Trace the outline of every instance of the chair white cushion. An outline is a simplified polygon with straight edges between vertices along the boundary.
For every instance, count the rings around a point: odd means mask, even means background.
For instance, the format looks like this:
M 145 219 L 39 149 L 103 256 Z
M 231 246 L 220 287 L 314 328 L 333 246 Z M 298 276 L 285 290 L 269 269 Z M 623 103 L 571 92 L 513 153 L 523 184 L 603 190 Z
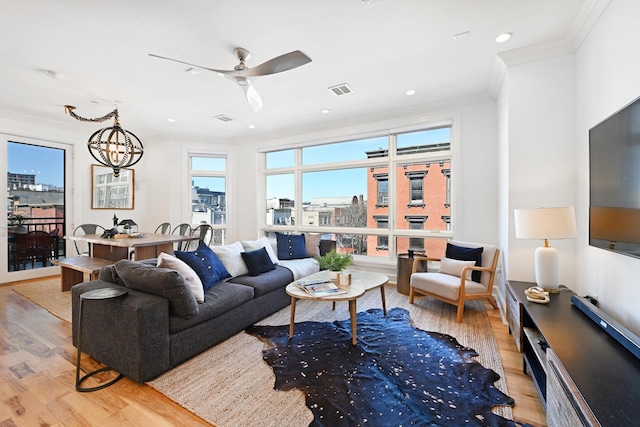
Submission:
M 469 242 L 453 240 L 450 240 L 449 243 L 458 246 L 475 248 L 478 247 L 483 247 L 482 257 L 481 264 L 482 267 L 491 267 L 497 250 L 498 249 L 496 246 L 492 245 L 474 242 Z M 486 288 L 489 284 L 489 281 L 491 276 L 489 272 L 482 272 L 480 281 Z
M 435 273 L 415 273 L 411 275 L 410 286 L 416 289 L 440 296 L 452 300 L 458 300 L 461 280 L 460 278 L 452 275 L 437 272 Z M 486 289 L 482 284 L 468 280 L 465 280 L 465 294 L 483 293 L 486 292 Z
M 440 261 L 440 267 L 438 272 L 441 273 L 452 275 L 457 277 L 461 277 L 463 269 L 466 267 L 475 265 L 475 261 L 464 261 L 447 258 L 443 257 Z M 466 274 L 465 280 L 471 280 L 471 274 L 472 270 L 468 270 Z

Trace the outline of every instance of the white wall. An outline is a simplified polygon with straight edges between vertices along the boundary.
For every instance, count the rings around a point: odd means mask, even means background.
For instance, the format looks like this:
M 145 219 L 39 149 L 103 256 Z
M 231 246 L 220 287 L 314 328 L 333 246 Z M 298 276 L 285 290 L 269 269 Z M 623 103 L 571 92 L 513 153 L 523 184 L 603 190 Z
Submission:
M 508 92 L 501 102 L 506 102 L 506 108 L 501 109 L 502 120 L 506 125 L 508 144 L 507 152 L 508 168 L 503 174 L 508 179 L 507 200 L 507 212 L 502 212 L 503 217 L 508 218 L 508 279 L 535 282 L 534 265 L 534 250 L 542 245 L 542 241 L 514 239 L 513 210 L 519 208 L 552 207 L 576 205 L 576 183 L 577 177 L 575 119 L 575 61 L 573 55 L 564 55 L 510 67 L 507 72 Z M 560 283 L 575 290 L 575 267 L 576 239 L 550 241 L 550 245 L 557 248 L 560 258 Z
M 638 308 L 640 301 L 640 260 L 588 246 L 588 205 L 589 201 L 588 130 L 592 127 L 636 98 L 640 96 L 640 57 L 637 44 L 638 40 L 635 30 L 640 12 L 640 3 L 636 0 L 613 0 L 578 51 L 576 59 L 577 77 L 577 131 L 579 148 L 577 153 L 578 175 L 578 217 L 583 219 L 579 224 L 577 282 L 579 294 L 583 295 L 587 293 L 597 296 L 601 308 L 636 334 L 640 336 L 640 312 Z
M 499 228 L 497 200 L 498 174 L 498 148 L 496 128 L 496 111 L 495 102 L 484 101 L 453 109 L 409 115 L 399 118 L 380 119 L 373 121 L 364 120 L 360 124 L 303 134 L 291 137 L 240 145 L 237 149 L 237 160 L 239 164 L 235 181 L 237 185 L 236 193 L 241 198 L 237 202 L 237 213 L 233 221 L 238 225 L 237 234 L 231 236 L 231 241 L 257 238 L 259 223 L 264 217 L 264 210 L 258 207 L 264 205 L 257 199 L 260 195 L 259 156 L 258 151 L 272 147 L 294 146 L 310 141 L 321 141 L 348 135 L 354 135 L 386 129 L 432 123 L 440 120 L 455 119 L 455 128 L 459 133 L 460 146 L 454 149 L 454 160 L 452 166 L 457 182 L 454 187 L 459 190 L 455 195 L 455 239 L 499 244 L 498 233 Z M 394 281 L 396 264 L 394 260 L 376 262 L 366 267 L 389 274 Z

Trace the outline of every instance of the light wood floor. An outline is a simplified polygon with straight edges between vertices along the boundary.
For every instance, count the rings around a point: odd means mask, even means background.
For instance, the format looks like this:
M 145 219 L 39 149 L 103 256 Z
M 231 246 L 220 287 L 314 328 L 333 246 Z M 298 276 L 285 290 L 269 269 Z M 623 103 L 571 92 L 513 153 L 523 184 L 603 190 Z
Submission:
M 71 326 L 10 289 L 14 284 L 0 285 L 0 427 L 21 426 L 119 426 L 207 426 L 208 424 L 146 385 L 141 385 L 125 378 L 108 388 L 90 393 L 78 393 L 74 389 L 76 352 L 71 342 Z M 507 327 L 502 324 L 498 310 L 488 310 L 492 326 L 503 362 L 509 394 L 517 402 L 513 409 L 514 419 L 535 426 L 545 426 L 545 414 L 531 379 L 522 373 L 522 355 L 517 352 L 513 338 L 508 333 Z M 101 367 L 92 359 L 83 355 L 81 364 L 84 370 L 93 370 Z M 111 373 L 98 374 L 96 381 L 109 381 Z M 82 384 L 89 387 L 97 384 L 91 379 Z

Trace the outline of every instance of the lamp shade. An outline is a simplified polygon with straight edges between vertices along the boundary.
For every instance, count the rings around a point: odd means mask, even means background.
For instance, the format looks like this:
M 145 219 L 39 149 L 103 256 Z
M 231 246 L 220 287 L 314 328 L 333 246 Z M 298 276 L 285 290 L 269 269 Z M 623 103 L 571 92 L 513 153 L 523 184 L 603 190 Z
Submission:
M 525 239 L 561 239 L 576 238 L 577 232 L 575 218 L 575 211 L 573 205 L 568 207 L 546 208 L 515 209 L 514 213 L 515 223 L 515 234 L 516 238 Z

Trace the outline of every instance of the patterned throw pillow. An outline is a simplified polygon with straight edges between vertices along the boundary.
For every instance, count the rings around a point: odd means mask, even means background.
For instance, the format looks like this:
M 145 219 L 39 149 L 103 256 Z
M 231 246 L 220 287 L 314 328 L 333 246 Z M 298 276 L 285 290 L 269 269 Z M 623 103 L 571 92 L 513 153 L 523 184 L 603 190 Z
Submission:
M 215 284 L 231 276 L 222 263 L 211 249 L 205 243 L 201 243 L 194 252 L 178 251 L 174 252 L 175 256 L 190 266 L 196 273 L 202 282 L 204 292 Z
M 201 303 L 204 302 L 204 290 L 202 282 L 197 274 L 188 264 L 172 255 L 162 252 L 161 252 L 157 260 L 157 267 L 170 269 L 178 271 L 183 275 L 193 294 L 197 302 Z
M 301 259 L 307 257 L 305 242 L 305 235 L 297 235 L 278 233 L 276 232 L 277 245 L 278 259 L 282 260 Z

